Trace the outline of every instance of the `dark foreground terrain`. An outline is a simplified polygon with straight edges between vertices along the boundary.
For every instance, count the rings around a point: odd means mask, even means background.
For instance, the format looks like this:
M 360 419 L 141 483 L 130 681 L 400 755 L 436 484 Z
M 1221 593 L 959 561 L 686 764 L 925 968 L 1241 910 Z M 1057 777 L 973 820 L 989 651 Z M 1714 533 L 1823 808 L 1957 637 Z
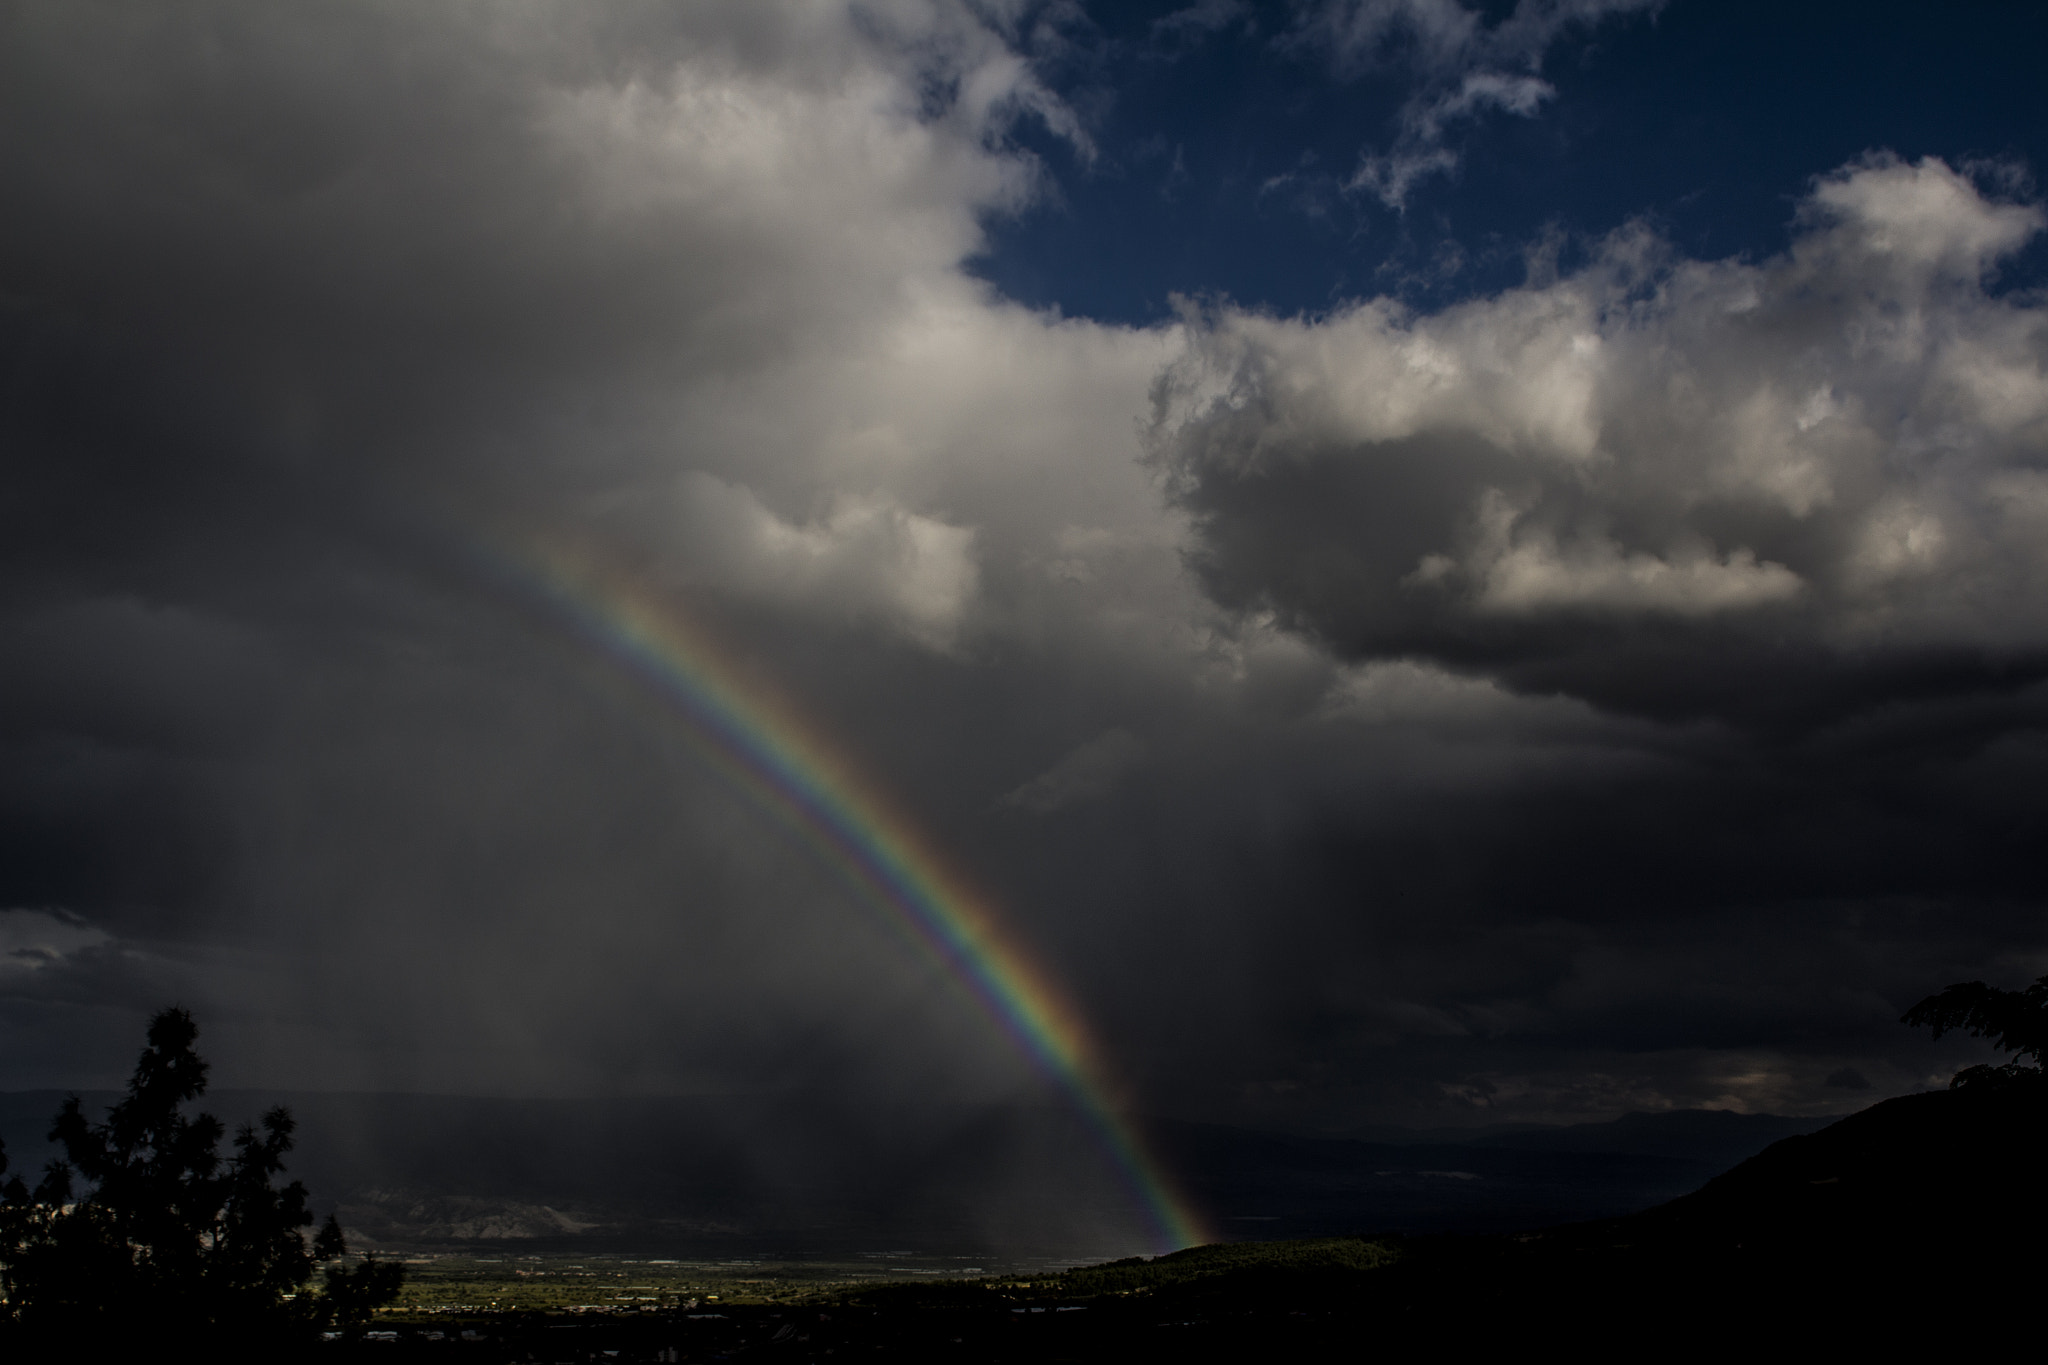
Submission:
M 825 1286 L 754 1302 L 622 1302 L 579 1314 L 490 1311 L 479 1304 L 384 1316 L 379 1337 L 264 1350 L 251 1358 L 390 1362 L 825 1360 L 1070 1362 L 1349 1359 L 1401 1348 L 1459 1355 L 1499 1350 L 1723 1358 L 1752 1351 L 1912 1348 L 1978 1357 L 2003 1340 L 2036 1336 L 2048 1194 L 2048 1085 L 1942 1092 L 1891 1100 L 1811 1135 L 1786 1138 L 1689 1195 L 1637 1215 L 1517 1233 L 1242 1242 L 1033 1276 Z M 122 1343 L 14 1342 L 10 1359 L 158 1358 L 169 1345 L 143 1333 Z M 210 1359 L 236 1358 L 229 1343 L 203 1344 Z

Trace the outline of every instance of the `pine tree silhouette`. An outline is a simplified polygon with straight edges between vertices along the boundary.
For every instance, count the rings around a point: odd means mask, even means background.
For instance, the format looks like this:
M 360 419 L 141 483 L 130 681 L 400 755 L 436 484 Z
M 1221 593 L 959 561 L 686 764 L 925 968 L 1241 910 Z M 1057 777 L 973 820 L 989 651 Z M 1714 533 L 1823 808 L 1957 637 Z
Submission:
M 404 1267 L 367 1258 L 353 1269 L 330 1263 L 320 1292 L 305 1293 L 316 1266 L 347 1254 L 341 1230 L 332 1217 L 309 1247 L 304 1231 L 314 1222 L 302 1182 L 277 1183 L 293 1141 L 294 1119 L 280 1106 L 238 1131 L 226 1157 L 219 1150 L 226 1128 L 212 1115 L 183 1113 L 205 1090 L 208 1067 L 194 1049 L 199 1031 L 188 1011 L 173 1007 L 156 1015 L 124 1098 L 97 1124 L 90 1122 L 77 1095 L 63 1103 L 49 1136 L 65 1150 L 32 1191 L 18 1174 L 0 1186 L 0 1282 L 6 1319 L 19 1333 L 105 1339 L 166 1331 L 201 1331 L 213 1342 L 279 1340 L 328 1325 L 356 1326 L 399 1292 Z

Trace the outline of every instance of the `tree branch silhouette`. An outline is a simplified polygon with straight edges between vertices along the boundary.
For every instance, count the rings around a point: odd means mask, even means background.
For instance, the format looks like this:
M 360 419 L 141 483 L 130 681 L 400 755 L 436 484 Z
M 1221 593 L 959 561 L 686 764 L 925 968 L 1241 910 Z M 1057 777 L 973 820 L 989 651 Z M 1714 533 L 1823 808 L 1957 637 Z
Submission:
M 2002 990 L 1978 981 L 1953 984 L 1913 1005 L 1900 1020 L 1913 1027 L 1928 1027 L 1936 1040 L 1952 1030 L 1987 1039 L 2013 1057 L 2003 1065 L 1979 1064 L 1956 1073 L 1950 1088 L 2039 1083 L 2043 1079 L 2042 1056 L 2048 1045 L 2048 975 L 2021 991 Z

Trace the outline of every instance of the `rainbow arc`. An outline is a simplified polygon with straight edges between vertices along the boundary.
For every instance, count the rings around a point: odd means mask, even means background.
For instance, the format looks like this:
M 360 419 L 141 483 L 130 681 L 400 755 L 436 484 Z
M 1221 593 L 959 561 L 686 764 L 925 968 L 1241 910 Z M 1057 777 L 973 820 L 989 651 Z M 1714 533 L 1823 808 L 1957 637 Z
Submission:
M 558 550 L 520 558 L 547 601 L 589 642 L 628 667 L 679 715 L 692 742 L 721 772 L 800 838 L 851 888 L 908 934 L 950 977 L 963 985 L 988 1017 L 1070 1100 L 1138 1200 L 1163 1251 L 1212 1241 L 1192 1207 L 1114 1099 L 1117 1089 L 1082 1014 L 1003 924 L 993 905 L 946 861 L 921 830 L 785 699 L 742 673 L 713 637 L 666 599 L 625 577 Z

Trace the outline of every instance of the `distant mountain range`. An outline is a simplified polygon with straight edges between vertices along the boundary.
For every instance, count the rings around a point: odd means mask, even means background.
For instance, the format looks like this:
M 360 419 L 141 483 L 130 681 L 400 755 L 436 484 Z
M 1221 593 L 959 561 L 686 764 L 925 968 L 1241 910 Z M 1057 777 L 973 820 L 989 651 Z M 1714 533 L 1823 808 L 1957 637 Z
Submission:
M 1748 1114 L 1716 1109 L 1629 1113 L 1613 1120 L 1568 1125 L 1504 1124 L 1461 1129 L 1443 1128 L 1423 1130 L 1377 1127 L 1347 1135 L 1360 1140 L 1395 1145 L 1434 1145 L 1503 1148 L 1529 1151 L 1596 1152 L 1669 1157 L 1731 1167 L 1780 1139 L 1816 1131 L 1834 1122 L 1837 1117 L 1794 1117 L 1766 1114 Z
M 1371 1231 L 1408 1232 L 1505 1231 L 1626 1214 L 1684 1195 L 1781 1139 L 1821 1128 L 1831 1119 L 1738 1114 L 1724 1110 L 1632 1114 L 1609 1122 L 1556 1127 L 1507 1127 L 1414 1132 L 1374 1129 L 1373 1139 L 1315 1138 L 1184 1124 L 1158 1125 L 1161 1147 L 1227 1236 L 1296 1237 Z
M 888 1129 L 770 1098 L 535 1100 L 416 1095 L 218 1091 L 201 1104 L 233 1125 L 283 1103 L 300 1122 L 290 1173 L 306 1181 L 320 1210 L 337 1209 L 358 1244 L 396 1248 L 516 1247 L 533 1250 L 670 1250 L 682 1254 L 836 1254 L 888 1246 L 930 1252 L 1034 1252 L 1072 1258 L 1125 1253 L 1140 1222 L 1131 1190 L 1104 1166 L 1092 1134 L 1061 1110 L 939 1108 L 898 1116 Z M 1504 1231 L 1628 1214 L 1685 1195 L 1782 1138 L 1814 1130 L 1829 1120 L 1682 1110 L 1560 1128 L 1505 1127 L 1423 1132 L 1379 1129 L 1357 1137 L 1311 1137 L 1170 1121 L 1152 1125 L 1162 1157 L 1222 1237 L 1259 1239 L 1357 1232 Z M 55 1155 L 43 1138 L 62 1092 L 0 1093 L 0 1128 L 14 1169 L 34 1172 Z M 112 1092 L 87 1094 L 89 1106 L 112 1103 Z

